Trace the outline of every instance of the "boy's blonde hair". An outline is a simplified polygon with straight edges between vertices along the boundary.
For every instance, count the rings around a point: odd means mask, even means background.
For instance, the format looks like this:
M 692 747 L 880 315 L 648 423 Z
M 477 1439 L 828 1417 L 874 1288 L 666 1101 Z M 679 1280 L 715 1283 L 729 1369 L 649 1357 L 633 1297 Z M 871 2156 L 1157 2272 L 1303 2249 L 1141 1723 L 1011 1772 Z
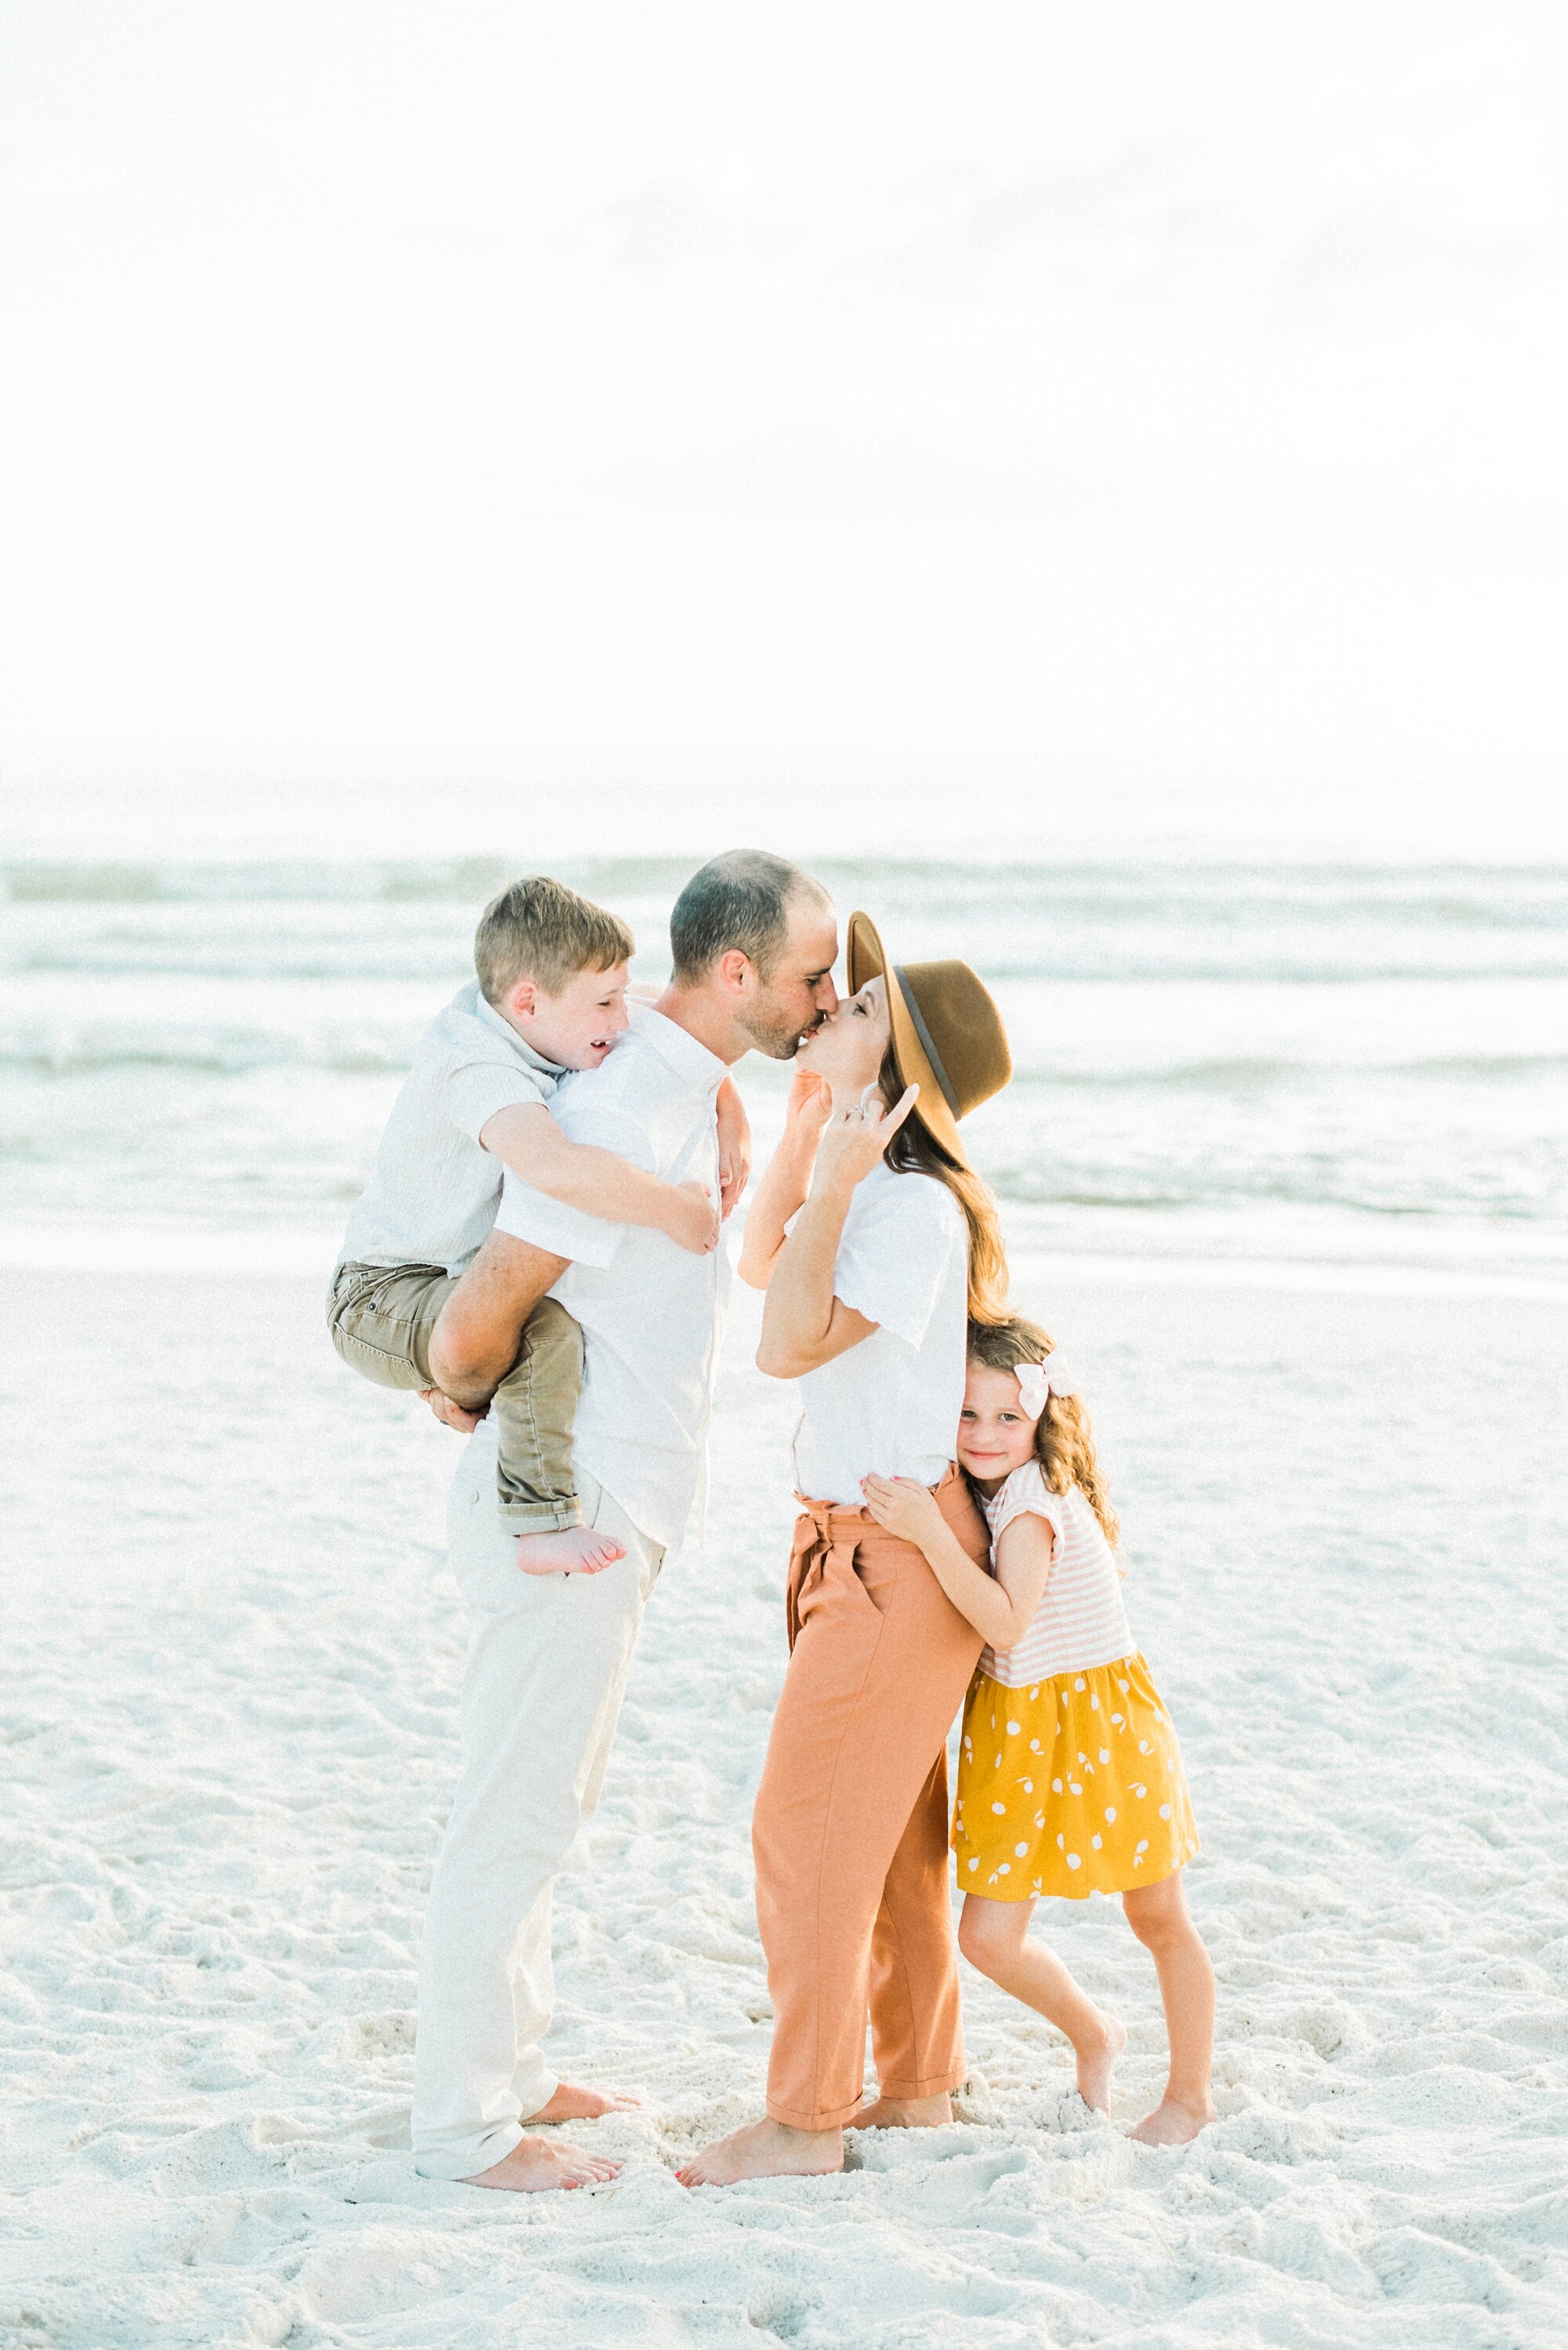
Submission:
M 1078 1395 L 1062 1396 L 1051 1392 L 1034 1430 L 1034 1450 L 1047 1490 L 1061 1495 L 1076 1484 L 1088 1501 L 1109 1543 L 1115 1547 L 1119 1536 L 1119 1522 L 1097 1461 L 1086 1409 Z M 968 1346 L 970 1360 L 1002 1373 L 1014 1370 L 1020 1363 L 1043 1363 L 1054 1350 L 1054 1342 L 1038 1325 L 1016 1315 L 999 1322 L 971 1321 Z
M 498 1007 L 521 979 L 531 978 L 545 993 L 557 994 L 579 972 L 606 972 L 631 960 L 636 943 L 623 920 L 548 876 L 535 875 L 515 880 L 493 899 L 481 917 L 474 941 L 474 962 L 483 995 Z

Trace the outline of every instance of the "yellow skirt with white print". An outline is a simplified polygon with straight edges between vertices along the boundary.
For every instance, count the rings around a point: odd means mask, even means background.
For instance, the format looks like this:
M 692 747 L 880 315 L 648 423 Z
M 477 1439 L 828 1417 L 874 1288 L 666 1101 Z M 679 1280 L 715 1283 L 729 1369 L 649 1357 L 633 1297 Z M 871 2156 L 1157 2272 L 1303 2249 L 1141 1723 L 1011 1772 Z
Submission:
M 1199 1841 L 1174 1728 L 1140 1653 L 1014 1690 L 977 1672 L 965 1705 L 952 1836 L 961 1889 L 999 1901 L 1121 1892 L 1169 1877 L 1199 1851 Z

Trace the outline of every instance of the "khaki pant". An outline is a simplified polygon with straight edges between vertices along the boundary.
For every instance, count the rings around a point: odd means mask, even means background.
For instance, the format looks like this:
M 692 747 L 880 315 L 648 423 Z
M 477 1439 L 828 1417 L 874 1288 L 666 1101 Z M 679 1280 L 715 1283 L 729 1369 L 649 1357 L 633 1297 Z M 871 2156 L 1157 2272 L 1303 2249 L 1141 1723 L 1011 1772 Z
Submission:
M 847 2122 L 862 2102 L 867 2013 L 879 2085 L 886 2095 L 918 2098 L 957 2087 L 964 2077 L 959 1989 L 949 1887 L 946 1738 L 979 1659 L 981 1638 L 950 1604 L 920 1551 L 880 1529 L 865 1511 L 807 1502 L 795 1531 L 787 1594 L 791 1655 L 753 1817 L 758 1916 L 775 2018 L 767 2103 L 774 2121 L 820 2130 Z M 963 1480 L 951 1469 L 936 1490 L 945 1520 L 977 1563 L 988 1558 L 987 1529 Z
M 556 1300 L 541 1300 L 523 1327 L 514 1366 L 494 1391 L 490 1409 L 496 1424 L 499 1506 L 503 1521 L 517 1534 L 568 1527 L 581 1523 L 572 1462 L 573 1430 L 581 1385 L 583 1340 L 576 1322 Z M 327 1310 L 334 1347 L 345 1362 L 378 1385 L 413 1391 L 431 1385 L 429 1344 L 442 1306 L 457 1282 L 441 1268 L 416 1265 L 391 1267 L 346 1263 L 336 1272 Z

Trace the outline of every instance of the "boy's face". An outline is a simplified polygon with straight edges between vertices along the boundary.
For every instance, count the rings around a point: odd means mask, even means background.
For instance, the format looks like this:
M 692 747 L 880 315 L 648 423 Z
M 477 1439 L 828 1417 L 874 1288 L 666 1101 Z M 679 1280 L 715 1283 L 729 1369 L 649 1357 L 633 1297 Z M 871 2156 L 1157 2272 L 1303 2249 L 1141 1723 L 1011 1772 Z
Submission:
M 956 1450 L 959 1463 L 981 1485 L 1000 1482 L 1033 1457 L 1037 1418 L 1024 1410 L 1016 1376 L 970 1361 Z
M 629 973 L 627 963 L 606 971 L 576 972 L 556 994 L 548 993 L 530 978 L 516 983 L 504 1005 L 504 1017 L 544 1059 L 568 1069 L 584 1070 L 598 1066 L 629 1024 L 625 1002 Z

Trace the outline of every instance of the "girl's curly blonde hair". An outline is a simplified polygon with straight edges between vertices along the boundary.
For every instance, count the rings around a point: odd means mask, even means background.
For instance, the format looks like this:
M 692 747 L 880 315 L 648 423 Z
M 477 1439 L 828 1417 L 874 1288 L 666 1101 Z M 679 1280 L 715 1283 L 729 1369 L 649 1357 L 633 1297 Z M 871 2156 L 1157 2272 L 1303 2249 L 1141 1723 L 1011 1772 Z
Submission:
M 1034 1449 L 1047 1490 L 1062 1495 L 1075 1484 L 1086 1497 L 1109 1543 L 1115 1547 L 1119 1538 L 1119 1522 L 1097 1461 L 1088 1417 L 1080 1396 L 1059 1396 L 1051 1392 L 1034 1430 Z M 1043 1363 L 1054 1350 L 1054 1342 L 1037 1324 L 1016 1315 L 999 1322 L 970 1321 L 968 1346 L 970 1360 L 1002 1373 L 1014 1370 L 1020 1363 Z

